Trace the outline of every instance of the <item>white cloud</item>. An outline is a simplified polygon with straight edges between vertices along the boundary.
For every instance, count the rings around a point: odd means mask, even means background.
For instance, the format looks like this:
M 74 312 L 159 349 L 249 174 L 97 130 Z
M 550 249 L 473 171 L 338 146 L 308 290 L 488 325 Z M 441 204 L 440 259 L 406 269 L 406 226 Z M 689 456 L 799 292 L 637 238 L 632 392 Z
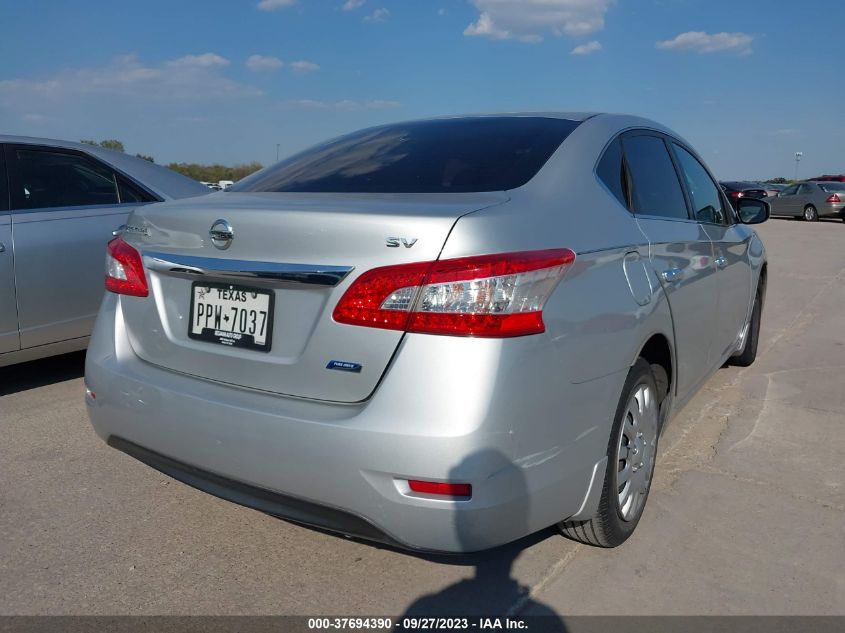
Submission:
M 206 53 L 199 55 L 188 55 L 166 62 L 166 66 L 177 67 L 192 67 L 203 68 L 224 67 L 230 65 L 230 61 L 214 53 Z
M 590 54 L 601 50 L 602 46 L 600 42 L 596 41 L 592 41 L 585 44 L 580 45 L 575 47 L 571 52 L 572 55 L 576 55 L 585 56 Z
M 154 65 L 145 64 L 134 54 L 117 57 L 107 66 L 65 70 L 43 79 L 16 79 L 0 80 L 0 104 L 27 112 L 44 104 L 61 105 L 64 101 L 93 96 L 97 98 L 126 96 L 137 99 L 163 101 L 190 101 L 201 99 L 229 97 L 236 98 L 261 95 L 260 91 L 251 86 L 229 79 L 220 71 L 231 63 L 226 59 L 212 52 L 199 55 L 189 55 Z
M 275 56 L 267 56 L 255 54 L 250 56 L 245 62 L 245 66 L 250 70 L 255 72 L 276 70 L 284 65 L 284 62 Z
M 273 11 L 292 6 L 297 3 L 297 0 L 260 0 L 257 6 L 258 9 L 264 11 Z
M 680 34 L 671 40 L 660 41 L 655 44 L 659 49 L 697 52 L 701 54 L 728 51 L 743 55 L 749 55 L 752 51 L 753 36 L 742 32 L 729 33 L 725 32 L 710 34 L 705 32 L 691 31 Z
M 299 74 L 306 74 L 318 71 L 321 67 L 317 64 L 309 61 L 303 60 L 298 61 L 294 61 L 289 64 L 293 71 Z
M 480 16 L 463 31 L 466 36 L 480 36 L 498 40 L 514 39 L 532 43 L 542 41 L 544 34 L 550 33 L 555 36 L 568 35 L 575 36 L 584 35 L 601 30 L 604 26 L 604 18 L 610 6 L 616 0 L 471 0 L 472 4 L 480 11 Z
M 364 16 L 364 21 L 374 23 L 386 22 L 389 17 L 390 13 L 388 9 L 384 8 L 378 8 L 373 11 L 373 13 L 365 17 Z
M 342 7 L 344 11 L 351 11 L 357 9 L 365 4 L 366 0 L 346 0 Z
M 360 110 L 369 109 L 374 110 L 391 109 L 396 108 L 401 106 L 400 102 L 391 100 L 378 100 L 358 101 L 352 100 L 328 101 L 305 99 L 288 100 L 283 105 L 288 108 L 305 109 Z

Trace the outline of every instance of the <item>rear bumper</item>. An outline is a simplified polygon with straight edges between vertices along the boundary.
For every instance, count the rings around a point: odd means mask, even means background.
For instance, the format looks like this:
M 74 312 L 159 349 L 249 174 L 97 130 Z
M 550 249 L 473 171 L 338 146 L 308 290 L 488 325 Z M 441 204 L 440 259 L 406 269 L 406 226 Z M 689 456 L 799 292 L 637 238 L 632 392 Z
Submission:
M 347 405 L 293 399 L 243 389 L 175 373 L 141 361 L 133 354 L 123 328 L 119 299 L 107 295 L 87 355 L 86 384 L 97 396 L 87 399 L 90 418 L 97 433 L 107 442 L 177 479 L 215 495 L 286 519 L 417 550 L 456 552 L 476 551 L 503 544 L 544 528 L 583 510 L 596 464 L 604 458 L 612 417 L 625 375 L 624 371 L 579 385 L 559 381 L 552 390 L 538 378 L 547 353 L 537 347 L 537 336 L 501 341 L 408 335 L 374 396 L 363 404 Z M 470 500 L 447 500 L 410 492 L 406 479 L 471 483 L 474 492 Z

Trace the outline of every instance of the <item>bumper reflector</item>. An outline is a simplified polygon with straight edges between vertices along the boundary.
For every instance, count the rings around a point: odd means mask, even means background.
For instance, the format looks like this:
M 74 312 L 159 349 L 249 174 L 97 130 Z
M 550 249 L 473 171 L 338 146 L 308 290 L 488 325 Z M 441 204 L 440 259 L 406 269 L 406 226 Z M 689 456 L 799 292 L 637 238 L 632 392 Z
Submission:
M 467 498 L 472 496 L 472 484 L 460 483 L 433 482 L 417 480 L 409 480 L 409 488 L 414 492 L 453 497 L 460 497 Z

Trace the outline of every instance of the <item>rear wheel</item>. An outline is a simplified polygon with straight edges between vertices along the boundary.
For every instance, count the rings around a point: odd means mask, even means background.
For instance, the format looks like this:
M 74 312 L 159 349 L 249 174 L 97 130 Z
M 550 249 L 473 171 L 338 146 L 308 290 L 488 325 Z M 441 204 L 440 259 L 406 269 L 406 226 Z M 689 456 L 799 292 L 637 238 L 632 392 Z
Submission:
M 812 205 L 807 205 L 804 210 L 803 217 L 805 221 L 818 221 L 818 214 L 816 208 Z
M 607 450 L 608 461 L 597 515 L 588 521 L 564 522 L 558 525 L 565 536 L 584 543 L 602 547 L 615 547 L 621 544 L 632 534 L 642 515 L 650 489 L 656 456 L 659 427 L 659 413 L 658 390 L 651 367 L 645 359 L 639 358 L 629 371 L 618 406 Z

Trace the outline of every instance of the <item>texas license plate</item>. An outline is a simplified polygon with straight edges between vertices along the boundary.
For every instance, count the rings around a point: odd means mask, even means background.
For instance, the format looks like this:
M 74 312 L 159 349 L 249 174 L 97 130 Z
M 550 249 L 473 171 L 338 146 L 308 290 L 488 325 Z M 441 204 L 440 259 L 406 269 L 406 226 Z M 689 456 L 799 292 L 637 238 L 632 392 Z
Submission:
M 228 284 L 199 282 L 194 282 L 192 286 L 191 303 L 191 321 L 188 334 L 191 338 L 232 347 L 238 347 L 270 352 L 273 318 L 274 295 L 271 291 Z

